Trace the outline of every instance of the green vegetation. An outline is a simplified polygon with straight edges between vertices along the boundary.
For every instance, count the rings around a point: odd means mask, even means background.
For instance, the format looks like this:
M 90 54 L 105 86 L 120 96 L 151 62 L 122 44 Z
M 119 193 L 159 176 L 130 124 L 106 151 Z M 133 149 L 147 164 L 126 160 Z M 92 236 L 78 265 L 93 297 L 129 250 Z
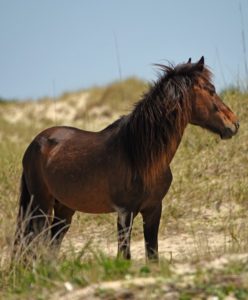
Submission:
M 129 78 L 123 81 L 117 81 L 105 87 L 96 87 L 91 89 L 90 98 L 89 102 L 90 106 L 95 106 L 103 104 L 107 104 L 111 106 L 112 109 L 117 110 L 123 109 L 127 111 L 133 103 L 134 103 L 139 99 L 142 94 L 147 88 L 148 84 L 141 80 L 137 78 L 133 77 L 134 78 Z
M 94 289 L 96 295 L 103 299 L 123 299 L 126 293 L 135 294 L 136 299 L 161 299 L 167 293 L 172 293 L 172 299 L 204 299 L 208 296 L 216 296 L 222 300 L 228 295 L 241 299 L 248 299 L 248 272 L 247 268 L 248 256 L 240 257 L 240 253 L 248 253 L 248 227 L 247 222 L 248 200 L 248 157 L 247 153 L 248 143 L 248 94 L 232 88 L 221 93 L 223 99 L 239 117 L 241 126 L 238 135 L 226 142 L 200 128 L 188 125 L 182 142 L 172 164 L 173 184 L 163 203 L 163 213 L 159 236 L 162 261 L 159 266 L 145 264 L 143 250 L 142 222 L 140 217 L 136 217 L 133 232 L 133 262 L 128 262 L 115 258 L 116 227 L 114 214 L 97 216 L 77 213 L 58 257 L 42 256 L 35 262 L 10 264 L 9 259 L 15 226 L 21 169 L 21 161 L 24 150 L 37 133 L 48 126 L 63 124 L 71 125 L 92 130 L 99 130 L 122 114 L 126 113 L 145 91 L 148 84 L 134 77 L 121 82 L 116 82 L 106 87 L 96 87 L 90 90 L 64 94 L 58 99 L 44 99 L 34 103 L 28 102 L 20 103 L 8 102 L 0 103 L 0 241 L 2 252 L 0 259 L 0 299 L 59 299 L 58 293 L 70 293 L 71 288 L 75 289 L 114 280 L 123 280 L 124 290 L 118 293 L 114 288 L 105 288 L 104 285 Z M 141 287 L 134 282 L 136 278 L 155 279 Z M 219 267 L 218 262 L 211 265 L 211 261 L 225 257 L 226 263 Z M 191 271 L 183 268 L 184 264 L 188 265 Z M 126 286 L 124 282 L 131 282 Z

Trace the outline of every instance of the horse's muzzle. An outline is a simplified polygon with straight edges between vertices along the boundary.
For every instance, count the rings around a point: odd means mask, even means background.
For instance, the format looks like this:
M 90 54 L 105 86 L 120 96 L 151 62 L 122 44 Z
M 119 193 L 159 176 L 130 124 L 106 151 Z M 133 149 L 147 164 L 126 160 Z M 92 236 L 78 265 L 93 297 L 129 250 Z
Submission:
M 220 136 L 221 136 L 221 139 L 229 139 L 237 133 L 240 126 L 238 121 L 234 123 L 230 126 L 225 127 L 224 131 L 222 132 Z

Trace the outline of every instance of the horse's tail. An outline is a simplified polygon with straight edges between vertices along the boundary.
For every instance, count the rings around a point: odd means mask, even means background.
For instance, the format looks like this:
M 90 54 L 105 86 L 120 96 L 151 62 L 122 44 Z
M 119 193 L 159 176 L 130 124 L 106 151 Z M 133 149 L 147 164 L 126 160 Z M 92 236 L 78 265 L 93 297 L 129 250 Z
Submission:
M 21 177 L 20 190 L 19 204 L 17 220 L 17 227 L 15 235 L 14 244 L 14 249 L 22 245 L 20 244 L 24 244 L 24 240 L 27 235 L 29 232 L 29 228 L 31 224 L 32 197 L 28 189 L 25 177 L 24 172 L 23 172 Z
M 20 193 L 19 206 L 19 210 L 18 217 L 20 217 L 24 215 L 22 214 L 27 214 L 28 212 L 27 210 L 30 208 L 31 196 L 28 190 L 26 181 L 25 176 L 23 171 L 21 178 Z

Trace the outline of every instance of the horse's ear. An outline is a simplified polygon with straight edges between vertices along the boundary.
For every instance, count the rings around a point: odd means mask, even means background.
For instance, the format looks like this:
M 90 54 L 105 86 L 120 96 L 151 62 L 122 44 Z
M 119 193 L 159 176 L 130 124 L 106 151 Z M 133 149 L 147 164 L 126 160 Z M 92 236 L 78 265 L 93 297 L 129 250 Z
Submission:
M 189 58 L 187 64 L 190 64 L 191 62 L 191 58 Z
M 202 56 L 198 62 L 196 64 L 197 68 L 199 71 L 203 71 L 204 67 L 204 56 Z
M 198 65 L 204 65 L 204 56 L 202 56 L 198 62 Z

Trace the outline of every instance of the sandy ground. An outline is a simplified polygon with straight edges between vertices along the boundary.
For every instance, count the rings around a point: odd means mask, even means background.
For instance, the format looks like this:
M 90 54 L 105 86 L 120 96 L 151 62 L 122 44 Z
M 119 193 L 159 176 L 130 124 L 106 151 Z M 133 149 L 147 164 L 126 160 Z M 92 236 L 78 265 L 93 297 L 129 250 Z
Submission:
M 158 277 L 134 278 L 127 277 L 123 280 L 118 280 L 106 282 L 102 282 L 90 285 L 85 288 L 75 289 L 70 282 L 64 282 L 64 288 L 51 297 L 54 299 L 69 300 L 102 299 L 103 293 L 110 293 L 110 298 L 105 295 L 103 299 L 161 299 L 161 291 L 158 297 L 155 289 L 162 291 L 163 299 L 170 300 L 175 300 L 180 299 L 180 286 L 189 286 L 194 285 L 194 277 L 199 267 L 212 272 L 214 270 L 221 270 L 230 263 L 239 261 L 246 264 L 248 259 L 248 254 L 226 254 L 212 259 L 206 258 L 197 263 L 190 262 L 189 256 L 197 251 L 195 240 L 190 235 L 184 234 L 179 234 L 163 239 L 159 239 L 159 248 L 160 258 L 166 258 L 170 263 L 170 268 L 173 272 L 175 278 L 182 278 L 179 280 L 177 279 L 173 285 L 165 278 Z M 103 239 L 91 241 L 93 248 L 97 247 L 109 255 L 115 256 L 117 245 L 115 242 L 108 242 Z M 215 251 L 221 248 L 225 242 L 220 234 L 213 234 L 208 236 L 208 245 L 204 245 L 211 251 Z M 133 241 L 131 246 L 133 259 L 145 261 L 144 245 L 144 241 Z M 79 250 L 86 244 L 77 238 L 71 238 L 70 243 Z M 69 240 L 63 244 L 63 251 L 68 251 Z M 220 300 L 214 296 L 205 299 L 212 300 Z M 224 300 L 235 300 L 235 297 L 229 296 Z M 201 245 L 201 250 L 205 246 Z
M 179 234 L 167 237 L 159 238 L 159 256 L 164 259 L 175 262 L 182 262 L 190 260 L 194 256 L 198 255 L 203 256 L 208 253 L 214 253 L 223 252 L 222 248 L 224 244 L 228 243 L 225 237 L 221 234 L 215 233 L 209 234 L 207 240 L 202 239 L 201 243 L 205 243 L 205 245 L 199 244 L 196 239 L 200 240 L 201 236 L 201 233 L 198 233 L 197 237 L 193 237 L 192 235 L 188 234 Z M 101 250 L 104 254 L 115 257 L 117 253 L 117 241 L 110 240 L 107 238 L 97 238 L 95 234 L 91 235 L 95 237 L 91 239 L 86 239 L 82 237 L 72 237 L 69 239 L 65 239 L 61 251 L 65 253 L 72 247 L 78 251 L 82 250 L 86 245 L 89 245 L 89 252 L 93 249 L 97 250 Z M 131 241 L 131 249 L 132 259 L 136 260 L 145 261 L 145 254 L 144 239 L 136 241 L 138 240 Z
M 236 203 L 229 202 L 216 207 L 213 203 L 213 207 L 202 209 L 200 214 L 195 218 L 195 214 L 190 217 L 175 221 L 175 225 L 169 224 L 160 227 L 158 240 L 159 246 L 159 256 L 170 261 L 181 262 L 190 261 L 193 259 L 208 256 L 215 257 L 221 254 L 229 252 L 232 245 L 232 236 L 223 229 L 223 221 L 228 216 L 232 217 L 240 211 L 241 206 Z M 68 251 L 70 247 L 79 251 L 86 245 L 89 244 L 91 249 L 98 249 L 107 255 L 116 256 L 117 250 L 117 234 L 115 226 L 105 228 L 104 226 L 92 226 L 86 229 L 80 224 L 78 228 L 77 222 L 75 222 L 63 240 L 62 248 L 62 252 Z M 134 226 L 138 232 L 138 236 L 133 230 L 131 244 L 131 250 L 132 258 L 136 260 L 145 260 L 145 250 L 143 236 L 143 232 L 141 220 L 134 220 Z M 241 218 L 235 218 L 237 228 L 243 228 L 245 220 Z M 176 228 L 177 224 L 181 229 Z M 191 229 L 194 225 L 194 230 Z M 217 228 L 222 228 L 221 231 Z

